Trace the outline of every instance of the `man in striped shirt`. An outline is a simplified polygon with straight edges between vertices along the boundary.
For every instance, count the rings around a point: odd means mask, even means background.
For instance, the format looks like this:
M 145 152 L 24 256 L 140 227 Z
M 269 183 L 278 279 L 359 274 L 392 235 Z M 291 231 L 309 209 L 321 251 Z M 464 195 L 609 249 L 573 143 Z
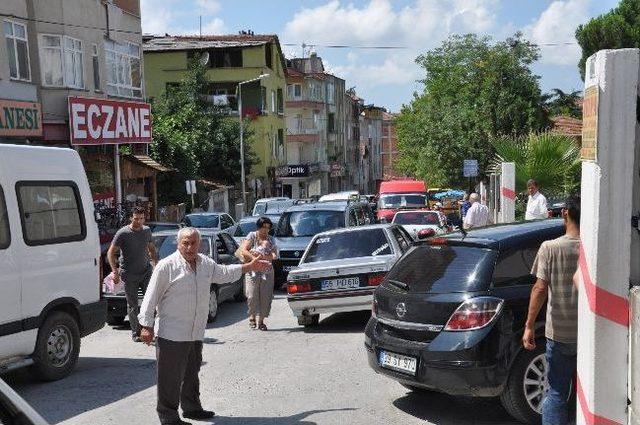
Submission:
M 562 237 L 542 243 L 532 268 L 532 274 L 536 276 L 537 280 L 532 290 L 523 340 L 524 349 L 534 350 L 536 346 L 535 325 L 537 317 L 546 300 L 547 304 L 545 333 L 546 339 L 547 378 L 549 388 L 542 405 L 542 425 L 565 425 L 568 420 L 567 400 L 569 399 L 572 379 L 576 370 L 578 302 L 577 290 L 573 283 L 573 278 L 578 265 L 580 241 L 580 198 L 571 195 L 566 201 L 562 214 L 567 231 Z

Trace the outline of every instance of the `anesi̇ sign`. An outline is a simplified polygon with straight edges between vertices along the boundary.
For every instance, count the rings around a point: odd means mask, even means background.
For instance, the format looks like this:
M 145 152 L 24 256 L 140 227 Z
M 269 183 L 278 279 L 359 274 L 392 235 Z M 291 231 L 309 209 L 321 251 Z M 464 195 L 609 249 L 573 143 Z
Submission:
M 134 143 L 151 143 L 152 139 L 150 105 L 146 103 L 81 97 L 69 97 L 69 117 L 71 144 L 78 145 L 125 144 Z
M 8 100 L 0 99 L 0 136 L 17 136 L 21 137 L 30 136 L 42 136 L 42 131 L 41 108 L 39 103 Z

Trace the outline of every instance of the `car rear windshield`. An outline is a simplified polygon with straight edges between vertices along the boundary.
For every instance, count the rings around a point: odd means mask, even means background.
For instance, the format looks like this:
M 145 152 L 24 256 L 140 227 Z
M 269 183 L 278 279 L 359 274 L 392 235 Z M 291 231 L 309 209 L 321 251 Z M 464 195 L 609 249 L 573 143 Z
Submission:
M 403 212 L 395 215 L 393 222 L 398 224 L 405 225 L 440 225 L 439 217 L 437 212 Z
M 197 228 L 217 228 L 219 223 L 219 216 L 215 215 L 190 215 L 186 216 L 184 220 L 186 225 Z
M 486 289 L 490 282 L 497 253 L 493 250 L 473 247 L 438 245 L 421 245 L 413 248 L 400 260 L 396 263 L 387 276 L 388 280 L 400 282 L 407 285 L 408 292 L 423 293 L 439 293 L 477 291 Z
M 426 195 L 418 194 L 391 194 L 389 195 L 381 195 L 381 196 L 378 202 L 378 208 L 383 209 L 409 207 L 424 207 L 426 204 Z
M 360 230 L 356 232 L 348 232 L 318 237 L 310 246 L 304 261 L 305 263 L 350 258 L 365 257 L 392 254 L 392 249 L 383 229 L 371 229 L 369 230 Z
M 170 235 L 168 236 L 154 236 L 153 241 L 155 245 L 158 252 L 159 259 L 162 259 L 176 252 L 177 248 L 177 242 L 176 235 Z M 210 255 L 210 239 L 206 237 L 203 237 L 200 245 L 199 252 L 206 255 Z
M 280 237 L 305 237 L 314 236 L 319 233 L 339 228 L 345 227 L 344 215 L 344 211 L 326 210 L 311 210 L 307 211 L 297 211 L 286 213 L 282 216 L 276 235 Z

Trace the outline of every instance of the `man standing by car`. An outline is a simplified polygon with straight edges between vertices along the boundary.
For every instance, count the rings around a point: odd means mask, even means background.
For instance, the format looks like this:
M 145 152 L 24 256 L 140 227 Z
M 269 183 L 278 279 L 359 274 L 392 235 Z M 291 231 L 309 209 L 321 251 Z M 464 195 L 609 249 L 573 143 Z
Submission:
M 543 194 L 539 192 L 539 186 L 537 181 L 531 178 L 527 183 L 527 188 L 529 195 L 525 215 L 525 220 L 535 220 L 548 218 L 547 199 Z
M 197 228 L 181 228 L 177 236 L 177 251 L 159 262 L 152 275 L 138 318 L 143 327 L 141 333 L 141 340 L 147 344 L 153 341 L 155 323 L 157 367 L 157 410 L 161 424 L 189 424 L 180 419 L 177 408 L 181 405 L 184 417 L 199 420 L 206 420 L 215 416 L 214 412 L 204 410 L 200 402 L 199 381 L 198 375 L 202 361 L 202 347 L 209 309 L 210 289 L 212 283 L 224 283 L 238 281 L 244 272 L 265 272 L 271 264 L 255 258 L 247 264 L 225 266 L 216 264 L 213 260 L 199 252 L 201 236 Z
M 488 218 L 489 212 L 487 207 L 479 202 L 479 195 L 476 193 L 472 193 L 469 197 L 469 201 L 471 205 L 467 212 L 463 222 L 463 227 L 466 229 L 472 228 L 483 227 L 488 224 Z
M 108 252 L 108 258 L 113 274 L 114 284 L 120 283 L 120 278 L 124 281 L 129 320 L 132 333 L 133 342 L 140 342 L 140 326 L 137 317 L 139 312 L 138 297 L 139 289 L 145 292 L 154 266 L 158 260 L 156 250 L 152 240 L 151 230 L 145 225 L 145 209 L 141 207 L 135 207 L 132 212 L 131 223 L 119 229 L 115 235 Z M 118 267 L 118 253 L 120 258 Z
M 573 276 L 576 271 L 579 257 L 580 235 L 580 197 L 572 196 L 567 199 L 562 215 L 567 229 L 565 235 L 557 239 L 544 242 L 539 249 L 532 271 L 537 280 L 532 290 L 523 339 L 524 348 L 533 351 L 536 347 L 535 324 L 539 312 L 547 299 L 545 335 L 547 339 L 546 344 L 547 376 L 549 388 L 542 405 L 542 425 L 563 425 L 567 423 L 568 412 L 567 404 L 570 394 L 571 383 L 576 369 L 578 302 L 577 290 L 573 283 Z

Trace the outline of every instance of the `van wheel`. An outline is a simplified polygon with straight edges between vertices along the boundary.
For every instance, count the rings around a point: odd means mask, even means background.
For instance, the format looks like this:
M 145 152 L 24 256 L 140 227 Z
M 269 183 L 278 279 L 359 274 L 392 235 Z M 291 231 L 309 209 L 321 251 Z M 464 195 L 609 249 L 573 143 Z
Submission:
M 501 396 L 502 404 L 509 414 L 519 421 L 529 424 L 539 424 L 541 420 L 542 406 L 542 400 L 548 388 L 547 373 L 547 364 L 545 356 L 545 343 L 537 342 L 535 350 L 531 351 L 523 350 L 513 364 L 506 386 Z
M 298 324 L 303 326 L 306 327 L 304 328 L 317 326 L 319 323 L 319 314 L 314 314 L 316 315 L 299 316 L 297 317 L 298 321 Z
M 218 312 L 218 297 L 215 288 L 211 288 L 210 292 L 209 309 L 207 322 L 210 323 L 214 321 L 217 316 Z
M 80 336 L 78 324 L 74 318 L 65 312 L 58 311 L 50 314 L 45 320 L 39 331 L 33 358 L 34 360 L 33 371 L 38 378 L 47 381 L 52 381 L 61 379 L 69 375 L 75 367 L 78 359 L 80 347 Z

